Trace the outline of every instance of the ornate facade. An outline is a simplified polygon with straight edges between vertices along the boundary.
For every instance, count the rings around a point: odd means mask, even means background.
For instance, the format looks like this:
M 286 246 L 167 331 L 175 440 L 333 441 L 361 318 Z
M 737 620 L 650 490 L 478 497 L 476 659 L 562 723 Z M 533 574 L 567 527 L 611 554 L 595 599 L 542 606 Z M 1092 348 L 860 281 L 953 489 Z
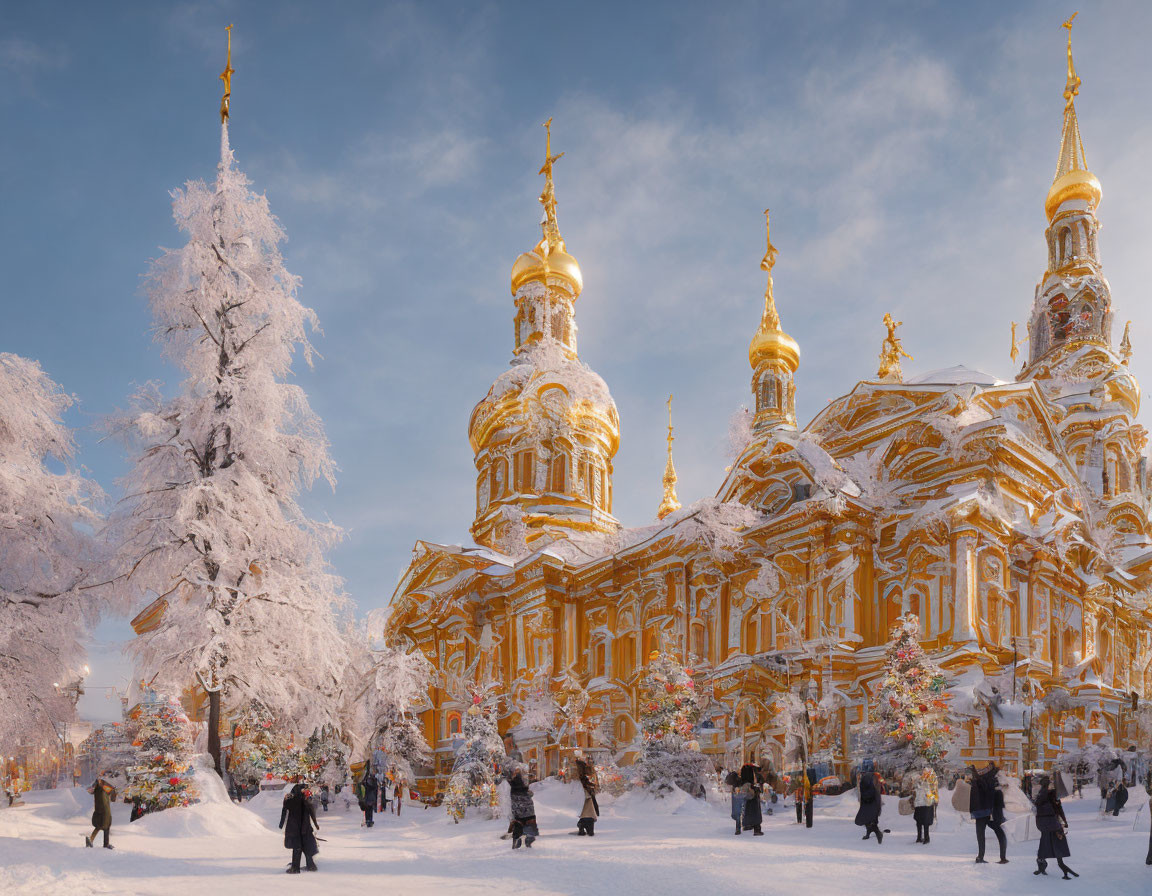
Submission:
M 1087 166 L 1073 102 L 1079 91 L 1070 37 L 1060 162 L 1047 201 L 1047 268 L 1038 285 L 1028 325 L 1029 356 L 1013 383 L 961 367 L 903 380 L 898 323 L 889 317 L 878 375 L 831 403 L 800 431 L 794 407 L 800 347 L 782 328 L 771 276 L 777 253 L 770 240 L 761 266 L 768 275 L 763 314 L 749 350 L 754 411 L 745 445 L 714 498 L 680 509 L 663 507 L 653 526 L 623 530 L 611 515 L 612 461 L 620 433 L 615 406 L 603 382 L 577 359 L 574 314 L 583 279 L 558 232 L 550 144 L 546 153 L 543 238 L 512 268 L 516 355 L 473 413 L 469 428 L 478 473 L 474 547 L 419 543 L 391 603 L 389 634 L 424 650 L 441 674 L 424 718 L 443 773 L 459 729 L 461 681 L 496 677 L 508 696 L 502 724 L 546 773 L 570 746 L 628 755 L 638 734 L 638 689 L 646 657 L 659 646 L 692 663 L 708 705 L 699 740 L 708 753 L 756 755 L 787 765 L 781 695 L 798 694 L 809 705 L 811 753 L 841 768 L 848 763 L 876 692 L 883 650 L 897 616 L 919 616 L 925 647 L 949 674 L 953 704 L 961 720 L 956 760 L 994 758 L 1013 768 L 1099 741 L 1123 748 L 1136 743 L 1137 718 L 1152 695 L 1152 537 L 1144 429 L 1135 422 L 1141 393 L 1128 365 L 1129 339 L 1113 345 L 1113 311 L 1097 243 L 1100 184 Z M 550 736 L 521 726 L 522 696 L 541 687 L 555 694 L 558 710 L 579 691 L 588 705 Z M 675 499 L 670 439 L 664 494 Z

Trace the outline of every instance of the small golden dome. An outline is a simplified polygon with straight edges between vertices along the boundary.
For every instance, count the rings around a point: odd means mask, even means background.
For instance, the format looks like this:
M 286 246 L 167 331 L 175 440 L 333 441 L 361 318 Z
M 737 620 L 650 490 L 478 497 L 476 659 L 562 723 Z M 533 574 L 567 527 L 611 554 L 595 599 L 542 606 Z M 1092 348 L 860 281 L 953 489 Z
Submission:
M 1086 202 L 1089 209 L 1093 211 L 1097 208 L 1102 197 L 1102 187 L 1096 176 L 1089 171 L 1076 169 L 1069 171 L 1056 179 L 1048 193 L 1045 202 L 1045 211 L 1050 222 L 1061 205 L 1069 200 L 1080 200 Z
M 548 253 L 543 242 L 530 251 L 522 254 L 516 260 L 512 268 L 510 288 L 513 296 L 523 284 L 535 280 L 546 283 L 555 278 L 563 279 L 570 286 L 574 299 L 580 294 L 583 286 L 582 273 L 576 259 L 566 252 L 563 243 Z
M 799 367 L 800 351 L 798 344 L 791 336 L 779 329 L 767 330 L 760 328 L 749 345 L 749 360 L 753 370 L 765 361 L 778 360 L 785 364 L 793 374 Z

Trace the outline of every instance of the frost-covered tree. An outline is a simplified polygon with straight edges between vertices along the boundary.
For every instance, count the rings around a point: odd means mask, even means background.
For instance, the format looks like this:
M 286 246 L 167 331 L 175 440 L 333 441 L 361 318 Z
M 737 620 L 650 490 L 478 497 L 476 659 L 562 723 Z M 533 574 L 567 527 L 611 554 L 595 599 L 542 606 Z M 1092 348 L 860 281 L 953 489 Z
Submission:
M 690 669 L 686 669 L 670 654 L 652 651 L 641 690 L 640 710 L 643 744 L 638 766 L 642 783 L 658 792 L 670 790 L 673 785 L 695 796 L 701 793 L 711 769 L 710 761 L 701 752 L 694 738 L 695 726 L 700 716 L 701 708 Z
M 885 670 L 874 705 L 873 722 L 874 737 L 891 759 L 907 768 L 926 765 L 940 768 L 951 744 L 951 723 L 945 677 L 940 668 L 925 654 L 918 641 L 920 630 L 919 621 L 914 614 L 906 614 L 900 618 L 892 631 L 892 639 L 885 652 Z
M 494 686 L 473 688 L 463 722 L 463 742 L 456 755 L 451 775 L 447 787 L 445 804 L 448 814 L 456 823 L 463 819 L 468 806 L 480 806 L 490 818 L 499 816 L 499 792 L 497 788 L 497 769 L 503 767 L 506 757 L 503 741 L 498 732 L 496 717 L 497 699 Z
M 82 591 L 91 555 L 87 533 L 97 519 L 93 506 L 100 496 L 99 488 L 72 469 L 75 441 L 61 418 L 73 401 L 35 362 L 7 353 L 0 353 L 0 751 L 21 741 L 29 745 L 60 737 L 62 724 L 72 717 L 73 704 L 56 685 L 66 685 L 78 678 L 83 662 L 82 635 L 95 617 L 96 601 Z
M 386 644 L 373 647 L 367 639 L 351 634 L 348 639 L 349 660 L 342 689 L 341 715 L 345 742 L 350 744 L 352 755 L 369 758 L 374 748 L 379 747 L 387 758 L 395 777 L 410 784 L 415 781 L 417 766 L 425 765 L 431 759 L 431 749 L 414 714 L 427 703 L 432 673 L 432 665 L 420 651 Z
M 210 697 L 209 749 L 218 767 L 220 713 L 258 701 L 299 734 L 336 720 L 337 691 L 343 673 L 343 642 L 335 617 L 343 602 L 341 583 L 326 564 L 324 552 L 340 534 L 337 527 L 308 518 L 296 501 L 319 478 L 333 485 L 335 468 L 321 422 L 300 387 L 288 382 L 295 351 L 312 363 L 308 331 L 317 327 L 315 314 L 296 299 L 298 280 L 286 270 L 277 245 L 285 237 L 263 196 L 255 195 L 234 162 L 224 126 L 215 184 L 194 181 L 174 193 L 174 217 L 189 239 L 181 249 L 165 251 L 152 266 L 147 284 L 156 338 L 186 375 L 178 394 L 166 399 L 154 385 L 138 392 L 132 411 L 113 424 L 138 450 L 124 483 L 125 495 L 107 531 L 114 548 L 114 589 L 135 604 L 158 596 L 167 603 L 160 624 L 131 645 L 139 666 L 161 686 L 177 690 L 199 680 Z

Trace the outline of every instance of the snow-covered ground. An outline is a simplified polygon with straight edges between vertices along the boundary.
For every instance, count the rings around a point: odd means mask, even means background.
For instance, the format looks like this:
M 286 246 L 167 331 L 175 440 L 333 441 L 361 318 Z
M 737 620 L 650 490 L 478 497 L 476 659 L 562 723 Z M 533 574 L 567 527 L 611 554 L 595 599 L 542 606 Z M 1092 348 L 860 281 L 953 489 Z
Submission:
M 706 804 L 680 796 L 658 801 L 634 792 L 614 801 L 605 796 L 594 839 L 571 836 L 582 799 L 574 786 L 550 782 L 534 786 L 542 837 L 531 850 L 512 851 L 499 821 L 471 821 L 452 826 L 442 810 L 406 806 L 401 817 L 382 814 L 373 830 L 362 828 L 356 810 L 321 812 L 319 874 L 283 875 L 288 856 L 278 831 L 279 795 L 267 793 L 240 807 L 217 800 L 127 823 L 128 806 L 118 804 L 110 851 L 82 847 L 92 800 L 82 789 L 27 793 L 25 806 L 0 809 L 0 893 L 73 894 L 256 894 L 385 892 L 400 894 L 708 894 L 823 893 L 991 896 L 1065 888 L 1053 864 L 1046 879 L 1033 877 L 1036 841 L 1010 842 L 1009 865 L 974 865 L 974 826 L 943 805 L 929 846 L 916 845 L 913 821 L 896 813 L 895 799 L 886 798 L 882 824 L 893 832 L 881 844 L 861 841 L 853 795 L 818 799 L 813 830 L 796 825 L 790 804 L 766 820 L 764 837 L 734 836 L 725 798 Z M 1152 868 L 1143 864 L 1149 839 L 1147 797 L 1134 787 L 1129 807 L 1118 819 L 1100 819 L 1095 798 L 1065 800 L 1070 822 L 1071 866 L 1083 876 L 1072 885 L 1111 895 L 1152 892 Z

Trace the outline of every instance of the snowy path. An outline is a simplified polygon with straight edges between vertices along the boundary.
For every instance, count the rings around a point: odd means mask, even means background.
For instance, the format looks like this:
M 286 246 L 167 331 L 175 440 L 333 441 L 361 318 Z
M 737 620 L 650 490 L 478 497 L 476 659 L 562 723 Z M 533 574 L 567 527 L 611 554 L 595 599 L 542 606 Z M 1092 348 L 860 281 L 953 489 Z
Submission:
M 283 875 L 288 856 L 277 830 L 279 800 L 269 793 L 244 808 L 216 804 L 165 813 L 128 825 L 125 806 L 119 804 L 111 851 L 83 849 L 91 798 L 79 790 L 29 794 L 25 807 L 0 810 L 0 893 L 75 894 L 203 894 L 361 893 L 378 887 L 397 894 L 695 894 L 836 893 L 935 896 L 1033 893 L 1064 885 L 1053 865 L 1047 878 L 1033 877 L 1035 841 L 1009 843 L 1010 865 L 974 865 L 974 829 L 945 808 L 928 847 L 914 844 L 914 826 L 886 800 L 883 823 L 892 830 L 882 846 L 861 841 L 850 796 L 819 802 L 813 830 L 795 825 L 790 805 L 766 821 L 764 837 L 733 836 L 725 805 L 672 800 L 656 803 L 634 793 L 606 806 L 594 839 L 569 836 L 579 796 L 568 786 L 551 784 L 535 787 L 543 838 L 530 850 L 513 851 L 499 838 L 502 822 L 447 823 L 442 810 L 407 808 L 401 818 L 383 814 L 372 831 L 360 826 L 358 813 L 321 813 L 319 874 Z M 1072 866 L 1083 875 L 1072 886 L 1120 895 L 1152 892 L 1152 868 L 1143 864 L 1148 842 L 1146 807 L 1134 832 L 1135 806 L 1117 819 L 1099 819 L 1095 799 L 1066 802 L 1071 825 Z

